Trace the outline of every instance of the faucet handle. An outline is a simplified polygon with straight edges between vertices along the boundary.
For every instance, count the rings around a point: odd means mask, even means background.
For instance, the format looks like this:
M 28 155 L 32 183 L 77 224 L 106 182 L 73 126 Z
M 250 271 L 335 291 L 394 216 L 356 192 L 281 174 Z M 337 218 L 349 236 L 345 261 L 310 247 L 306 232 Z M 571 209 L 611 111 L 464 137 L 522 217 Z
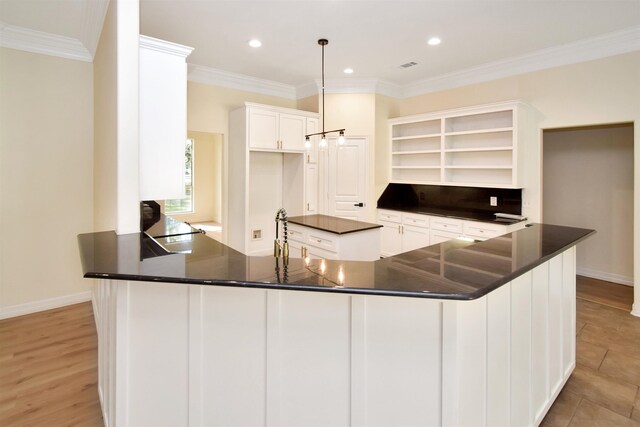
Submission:
M 281 247 L 279 242 L 278 239 L 275 239 L 274 242 L 274 257 L 278 258 L 280 255 L 281 251 Z
M 288 242 L 284 242 L 282 246 L 282 255 L 284 259 L 288 259 L 289 255 L 289 247 Z

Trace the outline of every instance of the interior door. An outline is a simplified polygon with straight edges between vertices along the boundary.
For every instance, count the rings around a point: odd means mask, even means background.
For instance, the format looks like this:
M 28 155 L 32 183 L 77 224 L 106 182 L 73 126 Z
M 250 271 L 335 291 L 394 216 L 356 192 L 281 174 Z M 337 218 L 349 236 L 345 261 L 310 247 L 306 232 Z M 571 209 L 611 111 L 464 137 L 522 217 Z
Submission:
M 329 215 L 350 219 L 364 221 L 368 219 L 367 181 L 368 171 L 368 152 L 367 148 L 368 142 L 367 138 L 361 137 L 346 137 L 344 145 L 338 145 L 336 137 L 329 139 L 328 162 L 328 209 Z

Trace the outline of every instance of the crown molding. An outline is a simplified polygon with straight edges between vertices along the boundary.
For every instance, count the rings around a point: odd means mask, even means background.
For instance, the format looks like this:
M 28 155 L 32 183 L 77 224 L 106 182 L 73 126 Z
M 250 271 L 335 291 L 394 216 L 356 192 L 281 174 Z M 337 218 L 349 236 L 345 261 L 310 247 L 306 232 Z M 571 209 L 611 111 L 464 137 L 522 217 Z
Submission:
M 109 5 L 109 0 L 92 0 L 84 2 L 83 21 L 81 41 L 93 58 L 97 48 Z
M 192 64 L 188 64 L 188 80 L 190 81 L 256 93 L 284 98 L 294 100 L 296 99 L 296 92 L 294 86 L 225 71 L 219 70 L 204 66 Z
M 190 55 L 194 48 L 150 37 L 149 36 L 139 35 L 139 45 L 144 48 L 157 51 L 164 53 L 173 55 L 185 58 Z
M 79 40 L 71 38 L 33 30 L 17 26 L 9 25 L 2 23 L 0 26 L 0 46 L 2 47 L 42 54 L 87 62 L 92 62 L 92 56 Z
M 526 73 L 550 68 L 593 60 L 640 50 L 640 26 L 635 26 L 627 29 L 563 45 L 536 51 L 532 53 L 489 63 L 463 70 L 419 81 L 402 87 L 401 99 L 434 92 Z

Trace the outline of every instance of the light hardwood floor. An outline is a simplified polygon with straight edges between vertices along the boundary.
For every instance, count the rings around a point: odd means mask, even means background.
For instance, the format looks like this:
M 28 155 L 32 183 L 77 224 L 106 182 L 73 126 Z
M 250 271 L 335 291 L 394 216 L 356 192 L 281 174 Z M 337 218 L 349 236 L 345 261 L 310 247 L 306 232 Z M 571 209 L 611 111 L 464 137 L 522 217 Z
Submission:
M 44 426 L 48 427 L 69 426 L 103 426 L 97 391 L 97 340 L 91 304 L 83 303 L 62 308 L 0 321 L 0 426 Z M 548 427 L 564 427 L 617 426 L 640 427 L 640 319 L 630 315 L 628 309 L 623 310 L 614 307 L 630 307 L 632 297 L 628 287 L 579 277 L 577 308 L 577 367 L 541 425 Z

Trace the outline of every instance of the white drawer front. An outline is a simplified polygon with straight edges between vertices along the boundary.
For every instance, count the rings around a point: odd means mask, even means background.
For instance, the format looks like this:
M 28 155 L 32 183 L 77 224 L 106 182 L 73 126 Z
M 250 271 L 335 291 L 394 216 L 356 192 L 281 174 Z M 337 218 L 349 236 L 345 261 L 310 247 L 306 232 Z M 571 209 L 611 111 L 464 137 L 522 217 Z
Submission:
M 402 214 L 399 212 L 382 210 L 378 210 L 378 219 L 384 221 L 392 222 L 397 223 L 401 223 L 402 219 Z
M 431 217 L 430 222 L 431 228 L 437 230 L 445 231 L 462 234 L 463 230 L 463 221 L 455 219 L 440 217 Z
M 492 238 L 506 233 L 507 231 L 505 225 L 483 223 L 479 222 L 464 222 L 464 234 L 468 236 L 480 238 L 485 239 Z
M 306 242 L 311 246 L 313 246 L 334 252 L 338 251 L 337 250 L 337 244 L 336 239 L 328 237 L 322 234 L 310 232 Z
M 425 215 L 409 213 L 403 213 L 402 218 L 403 224 L 410 225 L 418 227 L 429 228 L 429 217 Z
M 297 241 L 302 243 L 305 242 L 305 235 L 304 231 L 300 228 L 293 226 L 290 225 L 288 228 L 288 239 L 290 240 Z

